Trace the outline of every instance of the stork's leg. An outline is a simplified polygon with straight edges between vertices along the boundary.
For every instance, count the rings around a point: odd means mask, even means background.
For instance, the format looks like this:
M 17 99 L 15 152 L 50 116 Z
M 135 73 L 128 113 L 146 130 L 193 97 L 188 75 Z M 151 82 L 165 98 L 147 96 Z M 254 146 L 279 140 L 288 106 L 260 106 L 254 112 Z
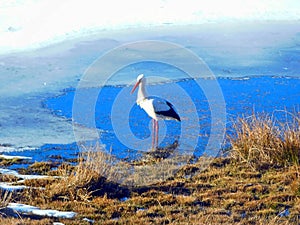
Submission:
M 159 147 L 158 146 L 158 135 L 159 125 L 157 120 L 155 120 L 156 126 L 156 133 L 155 131 L 156 135 L 156 139 L 155 142 L 156 140 L 155 148 Z
M 156 124 L 154 119 L 152 119 L 153 128 L 152 133 L 152 149 L 156 148 L 155 147 L 155 136 Z

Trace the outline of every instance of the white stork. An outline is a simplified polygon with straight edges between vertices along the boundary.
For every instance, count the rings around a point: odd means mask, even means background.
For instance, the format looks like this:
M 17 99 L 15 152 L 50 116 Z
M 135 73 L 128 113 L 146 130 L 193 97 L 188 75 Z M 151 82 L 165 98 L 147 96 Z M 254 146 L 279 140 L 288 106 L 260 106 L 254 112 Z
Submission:
M 136 103 L 152 118 L 153 125 L 152 148 L 156 148 L 158 144 L 158 120 L 162 119 L 163 120 L 175 120 L 180 122 L 181 121 L 179 116 L 175 110 L 173 105 L 171 103 L 164 99 L 160 99 L 151 97 L 148 96 L 145 88 L 146 80 L 146 79 L 143 74 L 141 74 L 137 77 L 137 81 L 130 94 L 134 93 L 135 89 L 139 86 L 138 92 L 137 99 Z

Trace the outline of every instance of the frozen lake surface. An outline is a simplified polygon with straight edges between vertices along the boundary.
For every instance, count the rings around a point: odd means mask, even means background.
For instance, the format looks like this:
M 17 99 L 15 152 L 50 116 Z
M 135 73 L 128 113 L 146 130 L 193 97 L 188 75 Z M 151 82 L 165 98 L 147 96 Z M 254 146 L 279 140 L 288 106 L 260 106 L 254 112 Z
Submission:
M 135 98 L 129 95 L 130 87 L 124 86 L 107 86 L 102 89 L 96 104 L 95 117 L 96 127 L 102 131 L 100 136 L 101 142 L 106 146 L 106 150 L 121 158 L 135 157 L 138 153 L 130 150 L 145 150 L 151 148 L 151 123 L 150 119 L 144 111 L 138 106 L 134 104 Z M 268 113 L 279 119 L 283 119 L 287 117 L 286 111 L 292 112 L 299 110 L 300 102 L 300 79 L 285 77 L 246 77 L 238 79 L 226 78 L 222 78 L 218 79 L 226 105 L 227 124 L 228 128 L 233 120 L 238 116 L 250 116 L 255 112 Z M 160 97 L 163 93 L 169 97 L 168 100 L 174 103 L 184 123 L 188 123 L 190 118 L 191 110 L 186 101 L 181 101 L 179 96 L 172 91 L 175 84 L 183 88 L 191 98 L 197 110 L 197 114 L 199 126 L 199 132 L 195 133 L 193 122 L 184 128 L 187 135 L 184 139 L 180 139 L 179 142 L 185 149 L 193 148 L 190 144 L 195 136 L 199 136 L 197 144 L 195 147 L 195 155 L 200 156 L 203 152 L 210 134 L 211 126 L 216 126 L 211 121 L 210 107 L 214 104 L 208 101 L 202 91 L 194 80 L 180 80 L 174 83 L 168 83 L 147 86 L 150 93 L 155 93 Z M 49 99 L 44 104 L 53 111 L 56 115 L 66 118 L 72 118 L 72 106 L 75 90 L 71 90 L 58 97 Z M 165 123 L 161 123 L 162 133 L 159 137 L 163 138 L 160 146 L 167 146 L 175 142 L 181 136 L 180 129 L 181 124 L 175 121 L 166 121 Z M 133 145 L 129 140 L 131 136 L 124 127 L 113 127 L 113 123 L 117 124 L 122 124 L 121 119 L 127 119 L 132 132 L 137 138 L 142 139 L 149 138 L 148 146 Z M 122 104 L 119 108 L 124 109 L 129 105 L 133 105 L 128 117 L 113 118 L 111 113 L 115 104 Z M 82 108 L 82 116 L 76 122 L 80 123 L 87 127 L 93 126 L 93 124 L 89 124 L 86 115 L 89 115 Z M 129 96 L 122 101 L 116 103 L 115 100 L 120 92 L 124 91 L 124 88 Z M 93 88 L 84 90 L 86 97 L 90 96 L 98 90 Z M 209 83 L 213 81 L 204 79 L 200 82 Z M 123 144 L 121 140 L 126 140 L 128 144 Z M 125 111 L 119 111 L 120 115 Z M 131 149 L 127 146 L 133 146 Z
M 72 122 L 72 101 L 76 88 L 87 68 L 97 59 L 107 52 L 125 43 L 144 40 L 156 40 L 176 43 L 190 50 L 203 59 L 218 79 L 226 105 L 226 119 L 244 114 L 249 115 L 254 111 L 275 113 L 278 117 L 282 116 L 281 110 L 299 110 L 300 34 L 299 22 L 245 22 L 241 24 L 237 23 L 204 24 L 189 26 L 167 26 L 115 31 L 101 31 L 92 35 L 70 40 L 38 49 L 13 53 L 4 53 L 0 55 L 0 151 L 13 154 L 17 151 L 23 151 L 23 154 L 39 161 L 56 154 L 71 155 L 77 152 L 76 142 L 87 142 L 97 140 L 101 137 L 101 143 L 119 157 L 123 158 L 136 156 L 138 146 L 128 147 L 119 141 L 119 137 L 126 139 L 127 132 L 119 130 L 117 137 L 110 121 L 109 113 L 118 94 L 122 92 L 124 107 L 129 101 L 132 107 L 129 116 L 129 125 L 131 132 L 139 139 L 147 141 L 150 135 L 149 118 L 134 104 L 135 96 L 129 95 L 130 85 L 142 71 L 146 76 L 154 76 L 162 74 L 170 81 L 160 82 L 155 85 L 152 81 L 148 87 L 152 95 L 160 96 L 164 95 L 180 112 L 182 117 L 188 121 L 189 115 L 188 107 L 172 91 L 173 86 L 179 86 L 190 96 L 199 116 L 199 138 L 196 145 L 196 156 L 201 154 L 210 134 L 211 125 L 210 105 L 201 89 L 196 84 L 194 79 L 187 79 L 186 75 L 173 66 L 156 63 L 142 62 L 129 66 L 125 66 L 109 80 L 99 96 L 95 109 L 95 126 L 81 117 Z M 180 136 L 181 125 L 168 120 L 161 128 L 162 134 L 166 134 L 162 141 L 162 146 L 172 143 Z M 87 99 L 90 94 L 96 91 L 104 81 L 100 79 L 98 83 L 84 89 Z M 189 139 L 180 139 L 182 146 L 189 146 Z M 73 128 L 78 136 L 74 137 Z M 203 83 L 211 81 L 203 79 Z M 147 54 L 151 55 L 151 48 Z

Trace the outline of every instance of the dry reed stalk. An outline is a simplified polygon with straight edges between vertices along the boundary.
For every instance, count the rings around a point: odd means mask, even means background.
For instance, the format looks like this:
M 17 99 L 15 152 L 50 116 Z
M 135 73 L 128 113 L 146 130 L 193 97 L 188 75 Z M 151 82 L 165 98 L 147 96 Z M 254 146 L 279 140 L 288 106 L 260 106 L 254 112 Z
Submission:
M 88 201 L 92 196 L 95 187 L 102 183 L 111 178 L 117 179 L 118 175 L 116 170 L 112 165 L 113 160 L 111 155 L 103 152 L 99 146 L 93 148 L 91 147 L 82 152 L 78 160 L 78 164 L 73 169 L 67 166 L 61 167 L 59 173 L 63 178 L 47 187 L 48 194 L 50 199 L 61 198 L 61 199 L 72 200 L 79 199 L 84 201 Z
M 259 167 L 264 164 L 271 166 L 284 166 L 292 164 L 299 165 L 300 155 L 300 119 L 299 114 L 294 114 L 294 119 L 291 121 L 279 122 L 270 115 L 257 115 L 253 114 L 250 118 L 239 118 L 233 127 L 235 133 L 229 137 L 232 148 L 231 155 L 236 160 L 248 162 L 253 167 Z

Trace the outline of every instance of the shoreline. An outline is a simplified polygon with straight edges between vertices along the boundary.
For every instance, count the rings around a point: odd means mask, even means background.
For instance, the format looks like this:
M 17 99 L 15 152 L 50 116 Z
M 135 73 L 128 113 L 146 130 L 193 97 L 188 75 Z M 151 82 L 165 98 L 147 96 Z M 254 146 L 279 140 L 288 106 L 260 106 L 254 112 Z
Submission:
M 21 220 L 23 224 L 33 224 L 48 225 L 58 221 L 66 225 L 85 224 L 138 224 L 161 223 L 176 224 L 180 223 L 203 224 L 245 224 L 251 222 L 269 224 L 299 224 L 300 218 L 300 166 L 300 157 L 299 148 L 300 144 L 299 113 L 294 112 L 295 120 L 277 124 L 271 115 L 254 115 L 250 118 L 240 118 L 234 127 L 236 134 L 229 135 L 230 143 L 230 149 L 223 150 L 223 154 L 216 158 L 207 156 L 202 156 L 178 168 L 174 168 L 175 159 L 172 155 L 177 153 L 168 150 L 172 157 L 165 156 L 165 151 L 159 156 L 160 149 L 152 150 L 153 154 L 147 154 L 133 164 L 126 162 L 114 162 L 112 156 L 104 152 L 101 147 L 91 148 L 77 157 L 76 161 L 68 161 L 53 157 L 54 161 L 32 162 L 28 168 L 15 170 L 1 169 L 0 174 L 1 211 L 0 222 L 9 225 L 15 224 Z M 0 161 L 5 168 L 11 164 L 22 164 L 30 158 L 15 157 L 2 157 Z M 146 172 L 149 166 L 157 169 Z

